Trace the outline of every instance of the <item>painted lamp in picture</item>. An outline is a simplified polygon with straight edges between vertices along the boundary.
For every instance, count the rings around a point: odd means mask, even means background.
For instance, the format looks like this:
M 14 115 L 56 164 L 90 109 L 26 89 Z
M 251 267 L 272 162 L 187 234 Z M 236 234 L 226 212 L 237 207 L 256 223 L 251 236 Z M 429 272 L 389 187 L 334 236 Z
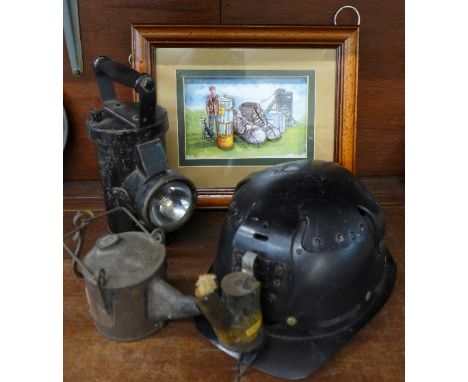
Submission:
M 227 96 L 223 96 L 218 98 L 218 106 L 217 141 L 217 146 L 222 149 L 231 149 L 234 145 L 233 118 L 233 102 L 232 98 Z

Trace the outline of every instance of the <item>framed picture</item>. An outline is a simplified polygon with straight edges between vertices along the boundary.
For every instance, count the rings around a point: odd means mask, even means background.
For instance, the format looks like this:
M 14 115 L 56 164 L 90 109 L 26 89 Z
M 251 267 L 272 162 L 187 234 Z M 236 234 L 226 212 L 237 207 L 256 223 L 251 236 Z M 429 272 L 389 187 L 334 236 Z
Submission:
M 150 73 L 155 77 L 157 86 L 157 102 L 167 110 L 170 125 L 166 140 L 168 159 L 171 167 L 191 178 L 198 188 L 198 204 L 203 207 L 222 207 L 229 203 L 236 184 L 248 174 L 274 164 L 305 158 L 337 161 L 350 170 L 355 171 L 356 108 L 358 57 L 358 27 L 268 27 L 220 26 L 176 26 L 132 25 L 132 63 L 137 71 Z

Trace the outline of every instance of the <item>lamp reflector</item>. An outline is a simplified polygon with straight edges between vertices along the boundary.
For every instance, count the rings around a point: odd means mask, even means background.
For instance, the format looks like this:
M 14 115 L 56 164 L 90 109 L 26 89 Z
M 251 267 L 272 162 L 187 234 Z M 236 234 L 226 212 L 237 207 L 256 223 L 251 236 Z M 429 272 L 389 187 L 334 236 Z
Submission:
M 185 183 L 181 181 L 174 181 L 166 184 L 154 192 L 149 207 L 149 216 L 151 223 L 164 229 L 165 227 L 173 225 L 182 220 L 190 209 L 193 202 L 192 191 L 190 187 Z M 174 229 L 178 227 L 170 227 Z

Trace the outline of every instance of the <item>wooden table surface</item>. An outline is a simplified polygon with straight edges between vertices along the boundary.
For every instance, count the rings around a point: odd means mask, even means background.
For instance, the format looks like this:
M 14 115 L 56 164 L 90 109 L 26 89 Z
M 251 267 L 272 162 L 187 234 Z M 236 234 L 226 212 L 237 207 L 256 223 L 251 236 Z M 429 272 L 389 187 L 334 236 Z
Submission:
M 84 281 L 75 277 L 71 270 L 71 260 L 64 254 L 64 381 L 195 381 L 212 382 L 233 381 L 235 376 L 235 365 L 233 360 L 213 346 L 198 333 L 191 319 L 170 322 L 165 328 L 147 339 L 131 343 L 119 343 L 108 340 L 98 333 L 89 314 L 84 289 Z M 321 369 L 304 381 L 404 381 L 404 183 L 402 178 L 363 178 L 383 206 L 387 220 L 387 245 L 398 267 L 398 275 L 394 291 L 387 303 L 374 319 L 363 328 L 354 339 Z M 189 223 L 178 231 L 176 240 L 167 246 L 168 258 L 168 281 L 185 293 L 193 293 L 194 285 L 198 275 L 206 272 L 216 253 L 218 237 L 226 210 L 197 210 Z M 103 203 L 98 182 L 66 182 L 64 186 L 64 232 L 73 229 L 72 218 L 77 210 L 89 209 L 95 212 L 103 211 Z M 85 249 L 90 248 L 98 237 L 105 233 L 105 220 L 90 227 L 85 243 Z M 270 382 L 282 380 L 252 369 L 242 378 L 243 382 L 263 381 Z

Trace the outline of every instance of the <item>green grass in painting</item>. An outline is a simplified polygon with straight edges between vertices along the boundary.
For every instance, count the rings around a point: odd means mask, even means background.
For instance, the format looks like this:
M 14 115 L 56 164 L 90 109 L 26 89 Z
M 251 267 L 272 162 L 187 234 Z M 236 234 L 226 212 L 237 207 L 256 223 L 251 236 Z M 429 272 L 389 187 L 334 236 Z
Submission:
M 259 145 L 248 144 L 238 136 L 235 136 L 235 144 L 232 150 L 222 150 L 217 147 L 215 140 L 203 139 L 201 127 L 200 118 L 207 116 L 203 110 L 193 110 L 185 109 L 185 115 L 186 147 L 186 155 L 187 159 L 211 158 L 228 159 L 270 157 L 293 157 L 306 156 L 305 148 L 306 136 L 306 127 L 304 123 L 298 123 L 286 129 L 279 140 L 273 141 L 266 141 Z

